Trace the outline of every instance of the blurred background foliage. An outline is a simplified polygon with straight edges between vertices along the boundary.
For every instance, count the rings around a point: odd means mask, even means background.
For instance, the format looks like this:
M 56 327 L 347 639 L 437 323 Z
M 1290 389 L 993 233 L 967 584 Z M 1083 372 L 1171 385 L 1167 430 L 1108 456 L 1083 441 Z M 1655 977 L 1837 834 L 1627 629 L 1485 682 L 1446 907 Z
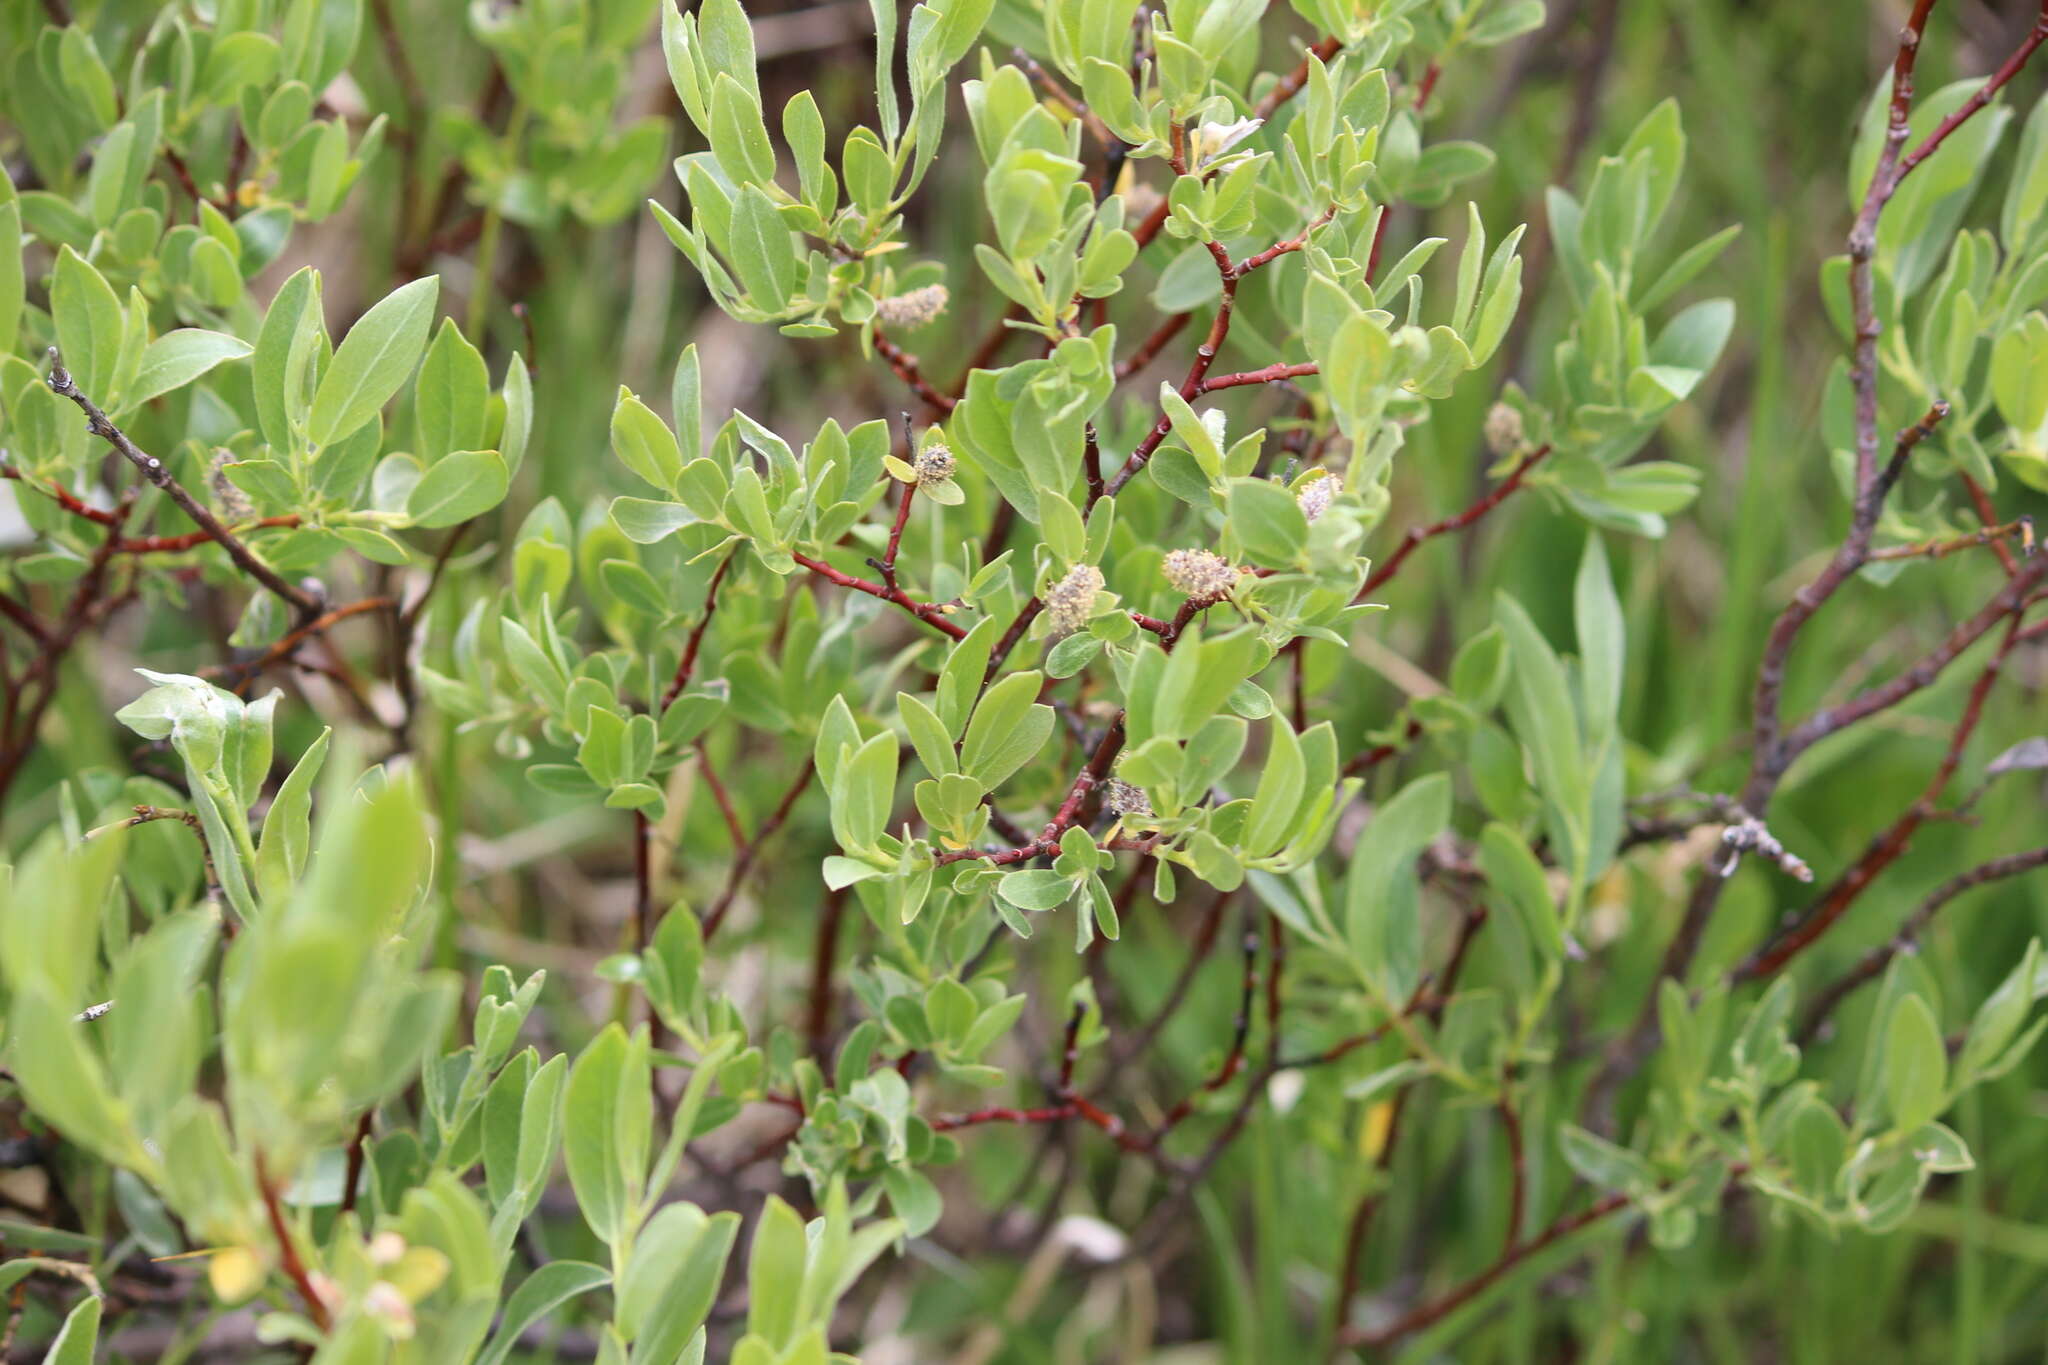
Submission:
M 1821 390 L 1843 348 L 1820 303 L 1819 265 L 1841 251 L 1852 207 L 1844 173 L 1855 121 L 1891 54 L 1903 3 L 1773 5 L 1753 0 L 1552 0 L 1540 31 L 1447 65 L 1433 91 L 1436 137 L 1480 136 L 1500 154 L 1490 174 L 1464 185 L 1490 223 L 1531 222 L 1525 316 L 1491 365 L 1413 434 L 1389 527 L 1462 508 L 1484 484 L 1483 418 L 1501 382 L 1548 354 L 1559 323 L 1541 212 L 1544 186 L 1574 183 L 1665 97 L 1683 107 L 1692 153 L 1670 240 L 1694 241 L 1732 222 L 1743 232 L 1700 285 L 1735 299 L 1739 318 L 1723 361 L 1655 437 L 1650 454 L 1700 470 L 1702 495 L 1661 540 L 1610 540 L 1631 646 L 1621 730 L 1636 739 L 1632 787 L 1726 789 L 1740 781 L 1755 665 L 1769 618 L 1839 538 L 1847 514 L 1818 434 Z M 359 54 L 324 99 L 357 137 L 381 116 L 384 144 L 339 212 L 299 228 L 257 292 L 315 263 L 334 332 L 396 285 L 430 272 L 497 372 L 514 350 L 534 363 L 536 430 L 502 518 L 501 544 L 540 498 L 598 507 L 621 483 L 603 437 L 619 385 L 660 395 L 683 345 L 699 347 L 706 411 L 772 413 L 784 432 L 891 416 L 910 402 L 897 380 L 846 337 L 819 343 L 736 323 L 712 307 L 642 199 L 681 209 L 668 158 L 692 149 L 652 31 L 625 25 L 572 79 L 585 119 L 527 119 L 506 30 L 545 11 L 545 0 L 368 0 Z M 1507 1309 L 1435 1358 L 1425 1337 L 1404 1358 L 1485 1361 L 2020 1361 L 2048 1350 L 2048 1169 L 2040 1133 L 2048 1059 L 1968 1097 L 1953 1119 L 1981 1165 L 1939 1182 L 1902 1237 L 1836 1239 L 1738 1200 L 1682 1253 L 1651 1252 L 1637 1234 L 1602 1235 L 1515 1286 Z M 964 1361 L 1304 1359 L 1298 1303 L 1324 1300 L 1329 1285 L 1294 1283 L 1299 1266 L 1336 1263 L 1349 1184 L 1331 1149 L 1369 1156 L 1385 1133 L 1303 1134 L 1340 1115 L 1261 1109 L 1194 1202 L 1202 1237 L 1176 1248 L 1163 1278 L 1135 1265 L 1095 1272 L 1080 1244 L 1067 1264 L 1022 1264 L 985 1251 L 980 1219 L 1000 1230 L 1060 1212 L 1132 1213 L 1114 1150 L 1085 1136 L 991 1129 L 970 1144 L 914 1295 L 878 1306 L 907 1343 L 1009 1325 Z M 616 989 L 598 974 L 631 910 L 628 854 L 608 813 L 535 794 L 512 761 L 442 734 L 436 747 L 466 841 L 444 959 L 548 967 L 558 1041 L 579 1047 Z M 1453 544 L 1387 594 L 1386 645 L 1440 675 L 1506 584 L 1554 636 L 1568 632 L 1582 524 L 1533 498 Z M 1499 1241 L 1496 1136 L 1485 1113 L 1426 1098 L 1411 1106 L 1383 1220 L 1414 1234 L 1374 1246 L 1361 1281 L 1398 1287 L 1420 1265 L 1480 1267 Z M 1916 797 L 1948 731 L 1915 715 L 1953 712 L 1961 675 L 1913 706 L 1814 752 L 1773 811 L 1773 830 L 1818 868 L 1850 862 L 1882 819 Z M 1985 563 L 1913 561 L 1882 596 L 1860 585 L 1809 629 L 1790 693 L 1796 711 L 1892 665 L 1982 600 Z M 872 31 L 865 3 L 750 2 L 767 106 L 808 88 L 834 129 L 872 119 Z M 2028 774 L 1989 793 L 1971 820 L 1931 825 L 1883 891 L 1866 897 L 1816 960 L 1846 964 L 1940 880 L 2043 830 L 2042 785 Z M 947 382 L 1005 305 L 966 262 L 979 226 L 979 169 L 961 121 L 917 202 L 912 235 L 952 265 L 953 305 L 916 340 L 928 370 Z M 1627 1026 L 1667 933 L 1631 933 L 1632 915 L 1672 914 L 1701 850 L 1682 846 L 1617 870 L 1598 895 L 1590 930 L 1613 994 L 1583 999 L 1587 1036 Z M 1926 966 L 1960 998 L 1980 999 L 2048 919 L 2048 882 L 2019 879 L 1960 903 L 1924 943 Z M 816 880 L 806 857 L 763 867 L 736 996 L 751 1013 L 802 989 Z M 1963 2 L 1938 8 L 1921 63 L 1923 90 L 1993 67 L 2034 18 L 2032 5 Z M 10 841 L 46 823 L 62 776 L 121 756 L 84 689 L 59 699 L 64 745 L 46 744 L 12 799 Z M 1104 968 L 1134 1003 L 1159 1000 L 1189 950 L 1189 924 L 1135 915 Z M 1235 1006 L 1236 964 L 1217 953 L 1162 1044 L 1185 1072 L 1198 1071 Z M 1981 733 L 2016 738 L 2047 729 L 2048 656 L 2016 655 Z M 1754 879 L 1730 891 L 1703 956 L 1722 964 L 1765 933 L 1774 903 Z M 1396 679 L 1350 663 L 1342 732 L 1380 727 L 1405 700 Z M 36 92 L 18 82 L 0 92 L 0 145 L 19 184 L 32 179 Z M 215 627 L 164 613 L 134 627 L 137 658 L 176 657 Z M 729 782 L 750 825 L 774 806 L 787 776 L 734 765 Z M 1462 233 L 1463 205 L 1396 211 L 1390 242 Z M 1042 946 L 1040 1015 L 1084 964 L 1057 942 Z M 1307 29 L 1279 15 L 1261 29 L 1265 69 L 1285 69 Z M 1014 1188 L 1041 1141 L 1072 1143 L 1056 1183 Z M 102 25 L 150 23 L 149 0 L 71 1 Z M 685 847 L 728 848 L 717 812 L 698 802 Z M 0 25 L 39 26 L 63 1 L 10 0 Z M 296 753 L 317 730 L 284 708 L 279 749 Z M 796 812 L 804 845 L 825 846 L 821 803 Z M 1852 1074 L 1858 1059 L 1820 1044 L 1812 1055 Z M 1119 1354 L 1155 1325 L 1161 1354 Z M 1003 0 L 994 31 L 1035 23 Z M 2041 497 L 2010 491 L 2010 511 L 2041 510 Z M 1530 1331 L 1539 1294 L 1555 1336 Z M 2003 183 L 2009 136 L 1988 179 Z

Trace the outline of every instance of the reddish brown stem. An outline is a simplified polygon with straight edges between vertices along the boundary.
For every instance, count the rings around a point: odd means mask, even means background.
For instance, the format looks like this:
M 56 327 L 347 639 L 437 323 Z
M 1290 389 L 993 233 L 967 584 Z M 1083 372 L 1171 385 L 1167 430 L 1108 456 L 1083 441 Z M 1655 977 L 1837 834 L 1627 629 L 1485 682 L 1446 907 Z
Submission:
M 1434 1324 L 1466 1304 L 1530 1257 L 1628 1207 L 1626 1195 L 1610 1193 L 1579 1214 L 1557 1218 L 1541 1232 L 1497 1258 L 1491 1265 L 1445 1294 L 1380 1327 L 1371 1329 L 1348 1327 L 1338 1335 L 1342 1345 L 1378 1348 Z
M 1872 843 L 1863 856 L 1835 880 L 1814 906 L 1792 929 L 1736 969 L 1731 979 L 1740 982 L 1773 976 L 1825 934 L 1883 871 L 1904 854 L 1915 832 L 1935 813 L 1936 804 L 1959 766 L 1964 748 L 1982 716 L 1985 701 L 2017 639 L 2020 616 L 2009 607 L 2004 638 L 1975 681 L 1940 765 L 1917 801 Z
M 198 526 L 227 552 L 240 570 L 293 607 L 303 619 L 319 615 L 320 603 L 305 591 L 286 582 L 253 554 L 175 479 L 162 461 L 141 451 L 89 396 L 80 391 L 63 364 L 57 347 L 49 348 L 51 370 L 48 381 L 52 391 L 76 404 L 86 416 L 89 431 L 104 440 L 174 502 Z
M 2048 846 L 1993 859 L 1948 880 L 1922 900 L 1890 940 L 1867 951 L 1849 970 L 1816 993 L 1799 1027 L 1798 1036 L 1802 1043 L 1812 1038 L 1843 1000 L 1861 986 L 1881 975 L 1898 954 L 1914 952 L 1921 934 L 1951 901 L 1982 885 L 2048 866 Z
M 896 376 L 901 380 L 938 416 L 943 417 L 952 411 L 958 400 L 938 390 L 923 376 L 918 358 L 906 352 L 877 328 L 871 333 L 875 349 Z
M 892 589 L 886 585 L 848 575 L 817 559 L 800 552 L 791 552 L 794 560 L 820 577 L 838 586 L 863 593 L 897 605 L 915 617 L 955 640 L 965 638 L 966 630 L 951 621 L 940 606 L 915 600 L 899 588 Z
M 188 551 L 213 542 L 214 536 L 202 530 L 174 535 L 158 535 L 121 538 L 116 545 L 117 553 L 132 554 L 174 553 Z M 243 533 L 257 529 L 294 528 L 300 525 L 301 519 L 296 513 L 264 518 L 244 524 L 236 529 Z
M 263 1153 L 258 1148 L 254 1157 L 257 1183 L 272 1233 L 279 1246 L 280 1265 L 297 1290 L 316 1329 L 324 1335 L 332 1328 L 332 1321 L 328 1306 L 314 1285 L 284 1216 L 278 1191 L 267 1170 Z
M 688 637 L 675 673 L 660 700 L 660 712 L 665 713 L 668 708 L 687 687 L 695 669 L 702 643 L 717 607 L 717 594 L 737 555 L 736 553 L 723 560 L 708 584 L 702 615 Z
M 1552 447 L 1546 443 L 1523 458 L 1502 482 L 1461 512 L 1427 526 L 1410 528 L 1393 554 L 1383 565 L 1376 566 L 1357 595 L 1360 600 L 1394 577 L 1410 555 L 1423 544 L 1435 537 L 1461 530 L 1480 520 L 1521 487 L 1528 473 L 1551 453 Z
M 706 913 L 703 923 L 703 936 L 707 941 L 718 931 L 736 898 L 738 890 L 757 858 L 762 847 L 785 823 L 815 774 L 815 762 L 807 758 L 798 776 L 752 838 L 741 845 L 729 870 L 725 885 Z

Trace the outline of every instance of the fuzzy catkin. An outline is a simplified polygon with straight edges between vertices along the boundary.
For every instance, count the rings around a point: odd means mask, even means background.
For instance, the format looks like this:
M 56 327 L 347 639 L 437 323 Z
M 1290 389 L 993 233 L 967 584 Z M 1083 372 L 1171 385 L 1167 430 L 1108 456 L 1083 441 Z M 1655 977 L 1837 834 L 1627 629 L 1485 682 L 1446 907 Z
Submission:
M 1105 586 L 1105 580 L 1100 570 L 1092 565 L 1082 564 L 1075 566 L 1046 592 L 1043 599 L 1045 613 L 1055 630 L 1064 633 L 1082 629 L 1092 614 L 1095 595 Z
M 1235 584 L 1239 570 L 1226 559 L 1212 551 L 1200 549 L 1178 549 L 1168 553 L 1162 562 L 1162 574 L 1173 589 L 1190 597 L 1215 597 L 1228 593 Z
M 931 284 L 878 300 L 875 306 L 876 316 L 884 325 L 912 331 L 931 322 L 941 315 L 949 300 L 949 291 L 944 284 Z

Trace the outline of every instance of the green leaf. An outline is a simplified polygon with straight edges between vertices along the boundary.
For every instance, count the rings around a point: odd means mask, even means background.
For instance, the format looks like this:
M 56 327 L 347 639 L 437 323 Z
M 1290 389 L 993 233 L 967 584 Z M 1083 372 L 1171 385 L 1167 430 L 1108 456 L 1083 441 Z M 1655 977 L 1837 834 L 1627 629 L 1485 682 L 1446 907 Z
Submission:
M 1582 1177 L 1599 1188 L 1634 1193 L 1646 1191 L 1655 1186 L 1654 1173 L 1645 1159 L 1636 1152 L 1618 1146 L 1578 1126 L 1569 1123 L 1560 1125 L 1558 1135 L 1560 1148 L 1568 1164 Z
M 893 799 L 898 765 L 898 746 L 893 736 L 885 733 L 874 736 L 858 749 L 840 772 L 833 804 L 835 821 L 842 821 L 845 846 L 850 852 L 873 848 L 886 827 Z
M 928 1177 L 915 1169 L 904 1167 L 890 1167 L 883 1172 L 883 1185 L 888 1194 L 891 1209 L 904 1225 L 904 1233 L 911 1237 L 921 1237 L 937 1224 L 943 1210 L 943 1201 L 937 1188 Z
M 569 1072 L 567 1087 L 563 1146 L 571 1185 L 586 1221 L 597 1236 L 617 1252 L 631 1237 L 645 1174 L 651 1123 L 651 1099 L 648 1082 L 647 1045 L 644 1034 L 629 1039 L 620 1024 L 612 1023 L 589 1044 Z
M 111 391 L 119 361 L 124 327 L 124 314 L 114 290 L 91 264 L 66 245 L 59 254 L 50 291 L 51 308 L 63 361 L 81 392 L 107 410 L 114 410 L 119 396 Z
M 758 1335 L 778 1348 L 790 1341 L 801 1325 L 798 1321 L 798 1304 L 806 1263 L 804 1220 L 778 1196 L 770 1194 L 759 1216 L 749 1262 L 749 1300 L 747 1324 L 749 1333 Z
M 488 374 L 481 352 L 461 335 L 453 320 L 445 317 L 426 354 L 415 383 L 415 414 L 419 437 L 414 453 L 430 465 L 452 452 L 476 450 L 484 444 L 489 386 Z M 523 372 L 523 367 L 515 362 L 511 370 Z
M 734 270 L 754 306 L 770 313 L 784 312 L 798 284 L 799 259 L 772 200 L 754 185 L 748 185 L 737 195 L 732 216 L 731 256 Z
M 307 748 L 280 787 L 265 816 L 258 851 L 256 876 L 263 899 L 281 898 L 305 869 L 310 840 L 311 787 L 325 761 L 332 731 L 324 727 L 319 737 Z
M 1055 909 L 1067 901 L 1078 887 L 1074 880 L 1050 869 L 1026 869 L 1003 874 L 997 885 L 997 894 L 1005 901 L 1024 910 L 1041 912 Z
M 308 440 L 323 448 L 350 435 L 376 415 L 411 374 L 424 349 L 438 297 L 438 278 L 429 276 L 404 285 L 377 303 L 356 322 L 335 352 L 316 389 L 307 426 Z
M 1412 783 L 1376 811 L 1356 845 L 1346 877 L 1345 931 L 1356 964 L 1389 1005 L 1402 1005 L 1421 977 L 1420 887 L 1414 863 L 1422 851 L 1448 825 L 1451 809 L 1450 777 L 1439 772 Z
M 307 372 L 316 343 L 322 345 L 318 275 L 308 266 L 292 274 L 279 288 L 263 318 L 252 360 L 252 386 L 260 431 L 265 441 L 279 453 L 290 449 L 292 425 L 304 422 L 310 403 Z
M 973 713 L 961 746 L 961 770 L 989 790 L 995 790 L 1041 750 L 1055 723 L 1052 709 L 1035 701 L 1043 682 L 1043 674 L 1033 669 L 1009 675 L 988 689 Z
M 610 504 L 610 515 L 613 522 L 627 538 L 639 544 L 653 544 L 665 539 L 683 527 L 695 523 L 698 519 L 685 504 L 619 496 Z
M 2035 434 L 2048 425 L 2048 315 L 2031 311 L 2015 326 L 1998 336 L 1992 348 L 1991 389 L 2000 413 L 2017 432 Z
M 1580 652 L 1582 713 L 1587 723 L 1587 744 L 1596 756 L 1613 739 L 1621 698 L 1626 649 L 1625 628 L 1621 605 L 1614 588 L 1601 536 L 1597 529 L 1590 531 L 1574 585 L 1575 624 Z
M 916 697 L 906 693 L 897 693 L 897 705 L 908 735 L 921 763 L 934 776 L 944 776 L 959 769 L 952 745 L 952 737 L 934 712 Z
M 1284 718 L 1274 717 L 1271 727 L 1271 746 L 1239 841 L 1246 858 L 1262 858 L 1279 848 L 1294 829 L 1296 812 L 1301 800 L 1306 767 L 1299 738 Z
M 414 526 L 431 529 L 456 525 L 491 509 L 503 501 L 509 488 L 509 475 L 501 456 L 495 451 L 464 450 L 451 453 L 428 469 L 406 498 L 406 513 Z
M 681 451 L 675 436 L 654 412 L 629 390 L 621 386 L 611 420 L 610 434 L 613 451 L 630 470 L 644 481 L 666 492 L 674 491 L 683 466 Z
M 1548 961 L 1560 961 L 1565 949 L 1560 918 L 1541 864 L 1520 834 L 1502 823 L 1488 823 L 1481 836 L 1479 862 L 1486 879 L 1520 917 L 1530 937 Z
M 97 1294 L 90 1294 L 81 1300 L 67 1315 L 57 1336 L 43 1357 L 44 1365 L 93 1365 L 95 1356 L 103 1302 Z
M 1895 1128 L 1910 1131 L 1935 1118 L 1947 1104 L 1947 1053 L 1941 1030 L 1925 1000 L 1917 994 L 1903 996 L 1892 1010 L 1887 1027 L 1885 1050 L 1886 1095 Z
M 1290 567 L 1304 558 L 1308 537 L 1307 521 L 1294 496 L 1284 486 L 1264 480 L 1240 479 L 1231 482 L 1228 498 L 1228 527 L 1248 558 L 1265 567 L 1278 568 Z
M 522 1334 L 572 1298 L 610 1283 L 610 1273 L 601 1266 L 561 1259 L 541 1266 L 526 1278 L 505 1302 L 500 1326 L 476 1361 L 476 1365 L 500 1365 L 518 1344 Z
M 1561 662 L 1518 602 L 1502 594 L 1496 597 L 1495 616 L 1507 640 L 1511 664 L 1508 709 L 1517 737 L 1533 759 L 1538 786 L 1562 820 L 1574 858 L 1584 856 L 1585 823 L 1589 816 L 1590 783 L 1584 762 L 1578 720 Z
M 678 1361 L 710 1313 L 740 1226 L 740 1216 L 727 1210 L 706 1218 L 693 1206 L 679 1203 L 660 1210 L 649 1223 L 621 1291 L 619 1318 L 632 1329 L 635 1360 Z
M 14 348 L 25 295 L 25 282 L 22 257 L 22 233 L 20 209 L 11 181 L 0 174 L 0 357 L 10 353 Z
M 159 395 L 179 389 L 226 361 L 243 358 L 253 353 L 250 345 L 235 336 L 194 328 L 172 330 L 144 347 L 139 368 L 124 398 L 124 407 L 131 408 Z

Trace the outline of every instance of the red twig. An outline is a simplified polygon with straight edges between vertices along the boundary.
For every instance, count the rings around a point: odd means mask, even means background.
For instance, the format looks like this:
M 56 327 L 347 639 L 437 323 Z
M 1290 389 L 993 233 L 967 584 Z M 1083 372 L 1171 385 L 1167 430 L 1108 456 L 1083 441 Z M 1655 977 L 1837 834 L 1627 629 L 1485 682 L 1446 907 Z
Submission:
M 706 913 L 703 923 L 703 936 L 707 941 L 719 930 L 735 899 L 740 885 L 758 857 L 760 849 L 784 824 L 815 774 L 815 762 L 807 758 L 798 776 L 752 838 L 741 845 L 729 870 L 725 885 Z
M 846 896 L 846 888 L 826 892 L 818 924 L 814 945 L 806 1034 L 812 1056 L 823 1063 L 829 1046 L 833 1000 L 833 976 Z
M 918 601 L 900 589 L 845 574 L 825 562 L 802 553 L 792 551 L 792 559 L 825 580 L 843 588 L 864 593 L 899 606 L 915 617 L 955 640 L 963 638 L 967 632 L 948 618 L 943 608 L 935 604 Z
M 210 533 L 201 530 L 175 535 L 157 535 L 121 538 L 116 545 L 116 552 L 126 554 L 178 553 L 191 550 L 213 542 L 214 538 Z M 256 529 L 295 528 L 301 524 L 301 518 L 296 513 L 269 517 L 246 523 L 235 529 L 243 533 Z
M 320 603 L 305 591 L 286 582 L 253 554 L 176 480 L 162 461 L 142 451 L 106 415 L 89 396 L 80 391 L 64 366 L 57 347 L 49 348 L 51 367 L 48 383 L 52 391 L 76 404 L 86 416 L 89 431 L 104 440 L 176 504 L 198 526 L 227 552 L 240 570 L 293 607 L 305 619 L 320 612 Z
M 716 610 L 718 592 L 737 554 L 732 554 L 722 561 L 708 585 L 702 614 L 688 637 L 676 671 L 660 700 L 660 711 L 664 712 L 686 688 L 694 671 L 704 637 Z
M 1460 530 L 1478 521 L 1521 487 L 1528 473 L 1551 453 L 1552 447 L 1546 444 L 1529 453 L 1501 482 L 1479 499 L 1459 513 L 1427 526 L 1411 528 L 1388 560 L 1374 569 L 1357 595 L 1361 599 L 1391 579 L 1415 550 L 1434 537 Z
M 2020 616 L 2009 606 L 2005 636 L 1975 681 L 1940 765 L 1921 795 L 1868 849 L 1863 856 L 1834 881 L 1813 908 L 1789 932 L 1736 968 L 1732 979 L 1739 982 L 1772 976 L 1826 933 L 1882 872 L 1904 854 L 1914 833 L 1935 813 L 1936 804 L 1959 765 L 1964 748 L 1982 716 L 1984 704 L 2019 634 Z
M 728 792 L 718 775 L 703 744 L 699 743 L 696 747 L 699 763 L 699 769 L 706 786 L 710 790 L 736 849 L 746 844 L 746 837 Z
M 1299 63 L 1276 83 L 1254 107 L 1250 116 L 1261 120 L 1269 118 L 1305 84 L 1309 76 L 1310 60 L 1306 53 Z M 1308 49 L 1318 61 L 1327 63 L 1342 47 L 1342 41 L 1335 37 L 1325 37 Z
M 1797 1033 L 1802 1042 L 1812 1038 L 1841 1001 L 1862 985 L 1882 974 L 1895 956 L 1913 951 L 1921 934 L 1947 904 L 1976 887 L 2048 866 L 2048 846 L 1990 860 L 1948 880 L 1922 900 L 1890 940 L 1867 951 L 1849 970 L 1814 995 Z
M 1248 925 L 1242 936 L 1243 965 L 1238 1009 L 1234 1017 L 1231 1046 L 1216 1071 L 1198 1087 L 1184 1096 L 1162 1118 L 1147 1140 L 1149 1145 L 1156 1148 L 1176 1127 L 1190 1115 L 1199 1099 L 1228 1085 L 1239 1073 L 1244 1065 L 1245 1049 L 1249 1034 L 1250 1014 L 1257 982 L 1256 968 L 1259 939 L 1257 932 Z
M 877 328 L 871 333 L 875 349 L 896 376 L 901 380 L 937 415 L 942 417 L 950 413 L 957 404 L 958 400 L 938 390 L 923 376 L 918 358 L 906 352 Z
M 1340 1343 L 1347 1346 L 1381 1347 L 1437 1322 L 1473 1299 L 1529 1257 L 1624 1209 L 1629 1204 L 1626 1195 L 1610 1193 L 1579 1214 L 1557 1218 L 1541 1232 L 1502 1255 L 1488 1267 L 1440 1297 L 1413 1310 L 1390 1323 L 1374 1329 L 1348 1327 L 1339 1334 Z
M 297 1289 L 317 1330 L 324 1334 L 331 1329 L 332 1321 L 327 1304 L 315 1287 L 284 1217 L 277 1189 L 268 1173 L 263 1153 L 258 1148 L 254 1158 L 258 1186 L 271 1230 L 279 1246 L 281 1267 Z
M 1987 492 L 1969 473 L 1961 473 L 1961 478 L 1981 523 L 1988 528 L 1998 522 L 1998 516 Z M 2008 577 L 2017 572 L 2017 562 L 2010 549 L 2001 541 L 1993 541 L 1993 549 Z

